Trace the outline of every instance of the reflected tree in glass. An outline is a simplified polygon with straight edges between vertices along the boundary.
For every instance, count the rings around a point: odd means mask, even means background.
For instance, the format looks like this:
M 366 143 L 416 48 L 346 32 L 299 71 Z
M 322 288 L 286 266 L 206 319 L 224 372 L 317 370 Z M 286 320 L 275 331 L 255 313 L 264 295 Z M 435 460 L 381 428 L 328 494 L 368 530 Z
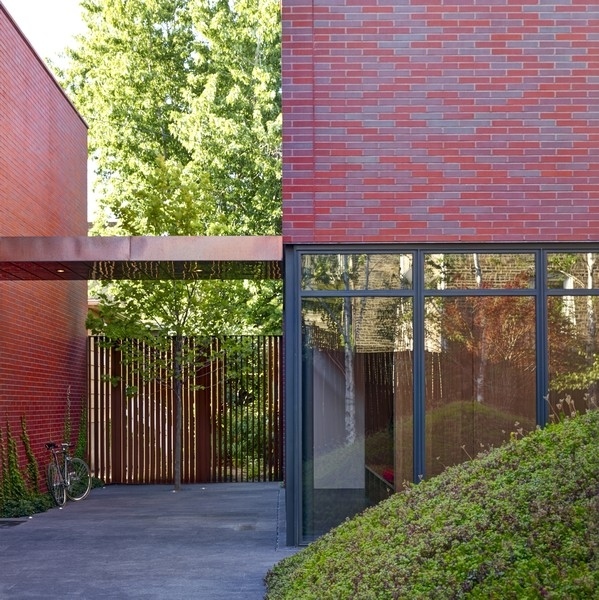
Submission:
M 549 314 L 555 316 L 550 322 L 550 389 L 562 395 L 574 394 L 578 396 L 582 393 L 586 404 L 597 405 L 599 388 L 599 368 L 597 318 L 598 295 L 592 293 L 586 295 L 563 295 L 551 297 L 549 301 Z M 548 258 L 548 281 L 551 289 L 580 289 L 595 290 L 599 271 L 598 255 L 594 253 L 551 253 Z M 557 327 L 555 323 L 556 314 L 565 322 L 565 326 Z
M 411 255 L 345 254 L 325 254 L 323 255 L 303 255 L 302 260 L 302 289 L 332 291 L 384 290 L 411 287 Z M 357 435 L 356 424 L 356 393 L 354 361 L 356 349 L 356 340 L 360 338 L 361 329 L 365 321 L 366 307 L 366 297 L 355 298 L 345 296 L 320 302 L 322 322 L 327 324 L 328 328 L 336 332 L 344 352 L 345 394 L 345 441 L 348 446 L 354 443 Z
M 526 368 L 534 368 L 535 356 L 528 351 L 530 344 L 521 344 L 522 340 L 534 339 L 535 325 L 535 315 L 529 302 L 513 302 L 506 296 L 494 296 L 489 300 L 472 295 L 462 302 L 446 304 L 435 299 L 427 303 L 427 344 L 431 346 L 431 338 L 435 335 L 439 337 L 438 346 L 450 342 L 458 342 L 468 348 L 476 362 L 474 378 L 476 400 L 480 403 L 484 402 L 486 372 L 489 361 L 504 360 L 526 363 Z M 534 256 L 530 254 L 494 254 L 464 253 L 462 254 L 428 255 L 425 264 L 425 280 L 428 288 L 447 289 L 499 290 L 504 289 L 529 289 L 534 278 Z

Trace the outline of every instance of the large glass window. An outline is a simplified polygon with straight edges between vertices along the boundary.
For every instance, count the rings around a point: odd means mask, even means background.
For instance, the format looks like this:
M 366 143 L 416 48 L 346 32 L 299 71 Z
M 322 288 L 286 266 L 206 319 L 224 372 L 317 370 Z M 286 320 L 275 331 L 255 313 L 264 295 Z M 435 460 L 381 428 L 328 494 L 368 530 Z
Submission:
M 303 378 L 303 442 L 302 473 L 303 477 L 302 516 L 304 539 L 312 539 L 353 514 L 389 495 L 395 488 L 394 483 L 412 479 L 412 300 L 407 298 L 328 297 L 304 299 L 302 306 Z
M 591 407 L 597 407 L 599 394 L 599 329 L 597 322 L 599 307 L 599 298 L 596 294 L 599 287 L 599 253 L 549 253 L 547 258 L 548 282 L 551 293 L 547 301 L 549 365 L 549 405 L 550 419 L 575 411 L 583 411 Z
M 433 248 L 394 252 L 387 247 L 381 252 L 358 250 L 297 252 L 293 270 L 300 303 L 299 320 L 294 322 L 302 349 L 287 397 L 298 398 L 298 461 L 294 472 L 301 478 L 296 495 L 300 540 L 310 541 L 358 511 L 400 489 L 405 481 L 417 481 L 477 455 L 481 450 L 501 444 L 513 432 L 525 432 L 545 423 L 548 416 L 596 406 L 599 393 L 599 253 L 553 251 L 537 247 L 523 251 L 510 248 Z M 289 356 L 297 353 L 297 346 L 288 346 Z
M 315 255 L 305 254 L 302 259 L 302 278 L 301 287 L 305 290 L 386 290 L 408 288 L 412 288 L 412 256 L 408 254 L 327 254 Z
M 535 255 L 531 253 L 488 253 L 472 252 L 470 253 L 451 253 L 427 254 L 425 261 L 425 280 L 426 288 L 433 289 L 478 289 L 530 288 L 535 286 Z
M 549 287 L 555 289 L 595 289 L 599 288 L 599 253 L 586 252 L 584 253 L 560 253 L 550 252 L 547 256 L 547 279 Z
M 425 473 L 427 477 L 438 474 L 448 466 L 462 462 L 477 455 L 482 449 L 499 446 L 514 430 L 533 430 L 536 423 L 536 382 L 535 305 L 533 297 L 489 296 L 427 298 L 425 305 L 425 331 L 427 340 L 425 354 L 425 442 L 426 454 Z

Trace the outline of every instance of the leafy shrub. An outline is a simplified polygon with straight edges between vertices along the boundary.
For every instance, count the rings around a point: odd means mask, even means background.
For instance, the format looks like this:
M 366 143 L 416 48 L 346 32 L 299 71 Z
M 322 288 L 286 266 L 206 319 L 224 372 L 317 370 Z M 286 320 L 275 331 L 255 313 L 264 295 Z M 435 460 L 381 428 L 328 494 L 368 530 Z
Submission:
M 38 465 L 32 450 L 26 428 L 24 417 L 21 421 L 21 438 L 27 459 L 27 466 L 23 474 L 19 467 L 17 444 L 13 436 L 9 425 L 7 423 L 5 436 L 0 429 L 0 517 L 6 518 L 27 516 L 39 512 L 43 512 L 52 506 L 52 502 L 48 494 L 41 493 L 39 486 L 40 482 Z
M 24 472 L 20 469 L 17 443 L 12 434 L 9 424 L 6 425 L 6 435 L 0 427 L 0 518 L 10 518 L 27 516 L 47 510 L 54 506 L 54 502 L 48 493 L 42 493 L 40 489 L 40 478 L 39 467 L 32 448 L 26 427 L 25 419 L 21 418 L 21 438 L 27 462 Z M 84 409 L 80 420 L 78 436 L 75 451 L 76 456 L 84 459 L 87 442 L 87 413 Z M 64 434 L 70 436 L 71 427 L 70 414 L 70 397 L 67 391 L 67 410 L 64 430 Z M 92 477 L 92 487 L 102 487 L 105 483 L 98 478 Z
M 599 597 L 599 411 L 593 411 L 546 427 L 521 438 L 515 436 L 501 448 L 493 449 L 469 462 L 446 469 L 442 474 L 407 489 L 341 525 L 298 553 L 278 563 L 267 575 L 268 599 L 351 599 L 424 598 L 446 599 L 471 598 L 523 599 L 527 598 L 582 599 Z

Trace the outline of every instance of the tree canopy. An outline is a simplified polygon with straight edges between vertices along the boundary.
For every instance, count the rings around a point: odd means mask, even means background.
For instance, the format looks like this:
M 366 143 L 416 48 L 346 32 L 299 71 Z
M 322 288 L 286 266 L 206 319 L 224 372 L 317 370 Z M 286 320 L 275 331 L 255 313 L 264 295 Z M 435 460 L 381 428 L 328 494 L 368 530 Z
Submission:
M 82 9 L 88 31 L 77 39 L 76 46 L 68 50 L 69 66 L 59 75 L 89 126 L 89 148 L 96 175 L 95 192 L 101 211 L 92 231 L 97 234 L 126 235 L 272 235 L 280 233 L 281 203 L 281 103 L 279 2 L 271 0 L 83 0 Z M 104 308 L 113 303 L 112 322 L 118 314 L 127 316 L 118 327 L 129 322 L 150 323 L 188 335 L 203 333 L 279 332 L 282 324 L 281 282 L 114 282 L 101 294 Z M 174 296 L 187 303 L 185 327 L 176 327 L 179 317 L 168 314 L 173 305 L 162 300 Z
M 281 177 L 280 19 L 278 2 L 271 0 L 239 0 L 234 2 L 207 0 L 85 0 L 81 3 L 88 32 L 78 38 L 78 45 L 68 51 L 70 62 L 62 77 L 73 100 L 90 125 L 89 144 L 97 175 L 96 190 L 99 204 L 116 220 L 119 233 L 134 235 L 267 235 L 280 233 Z
M 58 75 L 89 125 L 89 148 L 96 175 L 95 191 L 101 212 L 93 228 L 93 234 L 166 236 L 177 235 L 278 235 L 281 217 L 281 121 L 280 20 L 278 0 L 83 0 L 81 4 L 87 31 L 68 52 L 68 67 Z M 157 357 L 166 344 L 174 344 L 170 381 L 178 407 L 175 428 L 175 490 L 180 487 L 182 369 L 194 365 L 195 353 L 187 351 L 183 338 L 248 333 L 279 334 L 282 321 L 282 287 L 279 281 L 167 281 L 158 274 L 155 281 L 121 281 L 102 284 L 96 292 L 101 301 L 98 314 L 88 320 L 89 328 L 114 340 L 141 339 L 155 343 Z M 150 378 L 156 371 L 145 360 L 140 362 Z M 124 354 L 135 360 L 135 341 Z

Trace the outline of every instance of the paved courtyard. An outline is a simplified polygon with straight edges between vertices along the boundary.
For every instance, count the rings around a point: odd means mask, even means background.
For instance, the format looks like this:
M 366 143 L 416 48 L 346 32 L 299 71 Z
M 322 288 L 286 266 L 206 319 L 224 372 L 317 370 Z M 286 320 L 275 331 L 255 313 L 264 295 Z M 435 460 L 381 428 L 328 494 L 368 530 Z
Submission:
M 28 519 L 0 520 L 0 598 L 17 600 L 34 598 L 101 599 L 105 600 L 144 599 L 258 600 L 264 597 L 263 577 L 272 565 L 298 549 L 285 547 L 284 490 L 279 483 L 189 484 L 176 494 L 170 486 L 111 486 L 92 490 L 88 498 L 78 503 L 68 502 L 63 509 L 56 508 Z

